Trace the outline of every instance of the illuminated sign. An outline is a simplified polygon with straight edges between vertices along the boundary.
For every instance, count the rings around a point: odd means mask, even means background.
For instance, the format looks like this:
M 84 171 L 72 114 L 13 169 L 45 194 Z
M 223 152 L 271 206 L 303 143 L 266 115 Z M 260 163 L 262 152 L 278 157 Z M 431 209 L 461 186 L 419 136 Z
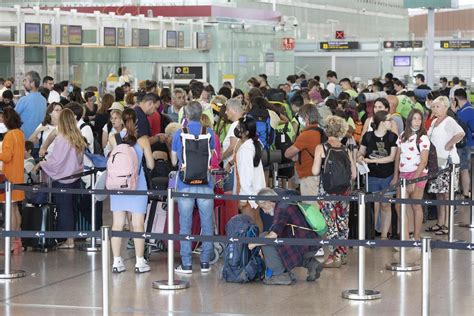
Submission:
M 359 42 L 339 41 L 332 41 L 328 42 L 320 42 L 320 49 L 323 50 L 348 50 L 359 49 Z
M 390 49 L 409 48 L 422 48 L 423 46 L 423 42 L 421 41 L 384 41 L 383 44 L 384 48 L 386 49 Z
M 104 27 L 104 46 L 116 46 L 117 44 L 117 31 L 115 27 Z
M 25 44 L 41 44 L 41 24 L 37 23 L 25 23 Z
M 447 41 L 441 41 L 440 44 L 441 48 L 444 49 L 469 49 L 474 48 L 474 41 L 468 40 L 449 40 Z

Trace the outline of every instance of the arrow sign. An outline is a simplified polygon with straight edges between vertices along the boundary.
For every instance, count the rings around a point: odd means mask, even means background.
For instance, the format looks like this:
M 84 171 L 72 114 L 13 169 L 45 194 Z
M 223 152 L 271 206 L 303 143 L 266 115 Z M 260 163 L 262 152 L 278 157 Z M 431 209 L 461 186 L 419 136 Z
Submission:
M 375 242 L 367 241 L 366 245 L 367 244 L 369 246 L 375 245 Z
M 145 238 L 149 238 L 152 236 L 150 234 L 146 234 L 146 233 L 141 236 Z
M 414 242 L 413 245 L 416 247 L 418 247 L 422 244 L 418 242 Z
M 320 244 L 325 245 L 325 244 L 329 244 L 329 241 L 326 241 L 322 240 L 321 239 Z
M 188 240 L 194 240 L 195 238 L 191 236 L 186 236 L 185 239 Z
M 388 202 L 391 203 L 395 203 L 396 200 L 394 199 L 388 199 Z
M 43 233 L 38 232 L 34 235 L 38 237 L 43 237 L 44 235 L 44 233 Z
M 432 204 L 432 201 L 427 200 L 423 202 L 425 203 L 423 204 Z
M 474 249 L 474 246 L 473 248 L 470 244 L 466 247 L 470 250 Z
M 79 232 L 78 236 L 83 237 L 89 235 L 86 233 Z
M 220 195 L 215 195 L 215 199 L 220 199 L 223 197 Z
M 284 196 L 283 195 L 282 200 L 288 200 L 291 199 L 287 196 Z
M 275 242 L 277 244 L 283 243 L 283 241 L 281 240 L 275 239 L 274 243 Z
M 231 242 L 236 242 L 240 240 L 236 238 L 232 238 L 232 237 L 228 240 Z

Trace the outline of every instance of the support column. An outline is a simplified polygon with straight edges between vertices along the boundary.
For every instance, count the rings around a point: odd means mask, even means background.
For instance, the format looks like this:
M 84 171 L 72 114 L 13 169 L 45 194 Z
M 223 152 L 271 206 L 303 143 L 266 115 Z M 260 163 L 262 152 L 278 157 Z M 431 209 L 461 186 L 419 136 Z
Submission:
M 12 48 L 12 53 L 13 53 L 11 58 L 13 67 L 12 72 L 14 75 L 15 80 L 15 84 L 14 85 L 15 89 L 21 90 L 23 89 L 22 80 L 24 79 L 25 73 L 25 47 L 18 47 L 16 46 Z
M 425 76 L 426 74 L 426 83 L 429 87 L 433 88 L 434 80 L 434 47 L 435 25 L 435 10 L 429 7 L 428 11 L 427 42 L 427 52 L 426 71 Z

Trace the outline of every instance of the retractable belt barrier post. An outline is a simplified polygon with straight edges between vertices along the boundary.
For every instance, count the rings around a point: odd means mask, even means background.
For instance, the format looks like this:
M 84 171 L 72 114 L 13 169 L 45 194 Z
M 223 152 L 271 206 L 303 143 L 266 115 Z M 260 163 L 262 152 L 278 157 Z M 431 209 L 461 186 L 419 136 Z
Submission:
M 110 245 L 110 236 L 111 230 L 110 226 L 104 226 L 101 228 L 102 238 L 102 288 L 103 316 L 108 316 L 110 313 L 110 296 L 109 292 L 110 288 L 110 250 L 111 252 Z
M 383 296 L 380 292 L 373 290 L 365 290 L 365 246 L 359 246 L 358 249 L 359 256 L 358 277 L 358 289 L 348 290 L 342 292 L 342 297 L 347 299 L 356 300 L 372 300 L 379 299 Z M 359 240 L 365 240 L 365 229 L 366 231 L 365 222 L 365 194 L 359 194 L 358 209 L 358 236 Z
M 406 247 L 400 247 L 400 251 L 399 262 L 396 262 L 386 265 L 386 269 L 393 271 L 404 272 L 415 271 L 420 270 L 420 266 L 412 263 L 406 263 Z M 408 232 L 407 225 L 407 213 L 406 209 L 408 204 L 402 203 L 400 209 L 400 241 L 406 241 L 406 236 Z M 406 179 L 402 179 L 402 182 L 400 190 L 401 194 L 401 199 L 406 199 L 407 192 L 407 188 Z
M 449 242 L 453 242 L 458 241 L 454 239 L 454 217 L 455 205 L 449 205 L 448 224 L 449 225 L 448 240 Z M 449 194 L 449 198 L 450 202 L 455 200 L 455 195 L 456 165 L 451 163 L 450 168 L 450 179 Z
M 459 223 L 459 227 L 470 228 L 474 228 L 474 205 L 472 205 L 469 207 L 470 211 L 469 222 L 467 223 Z M 471 201 L 474 201 L 474 155 L 471 155 Z
M 422 316 L 430 316 L 430 287 L 431 281 L 430 283 L 431 269 L 431 237 L 427 236 L 421 236 L 422 244 Z
M 185 289 L 189 287 L 189 282 L 180 280 L 174 280 L 174 241 L 170 239 L 168 241 L 168 249 L 167 253 L 168 257 L 168 280 L 156 281 L 152 284 L 153 288 L 163 290 L 176 290 Z M 168 199 L 167 197 L 168 205 L 168 234 L 173 235 L 174 233 L 174 200 L 172 196 L 172 189 L 168 189 Z
M 5 247 L 4 252 L 5 250 L 4 261 L 4 269 L 0 271 L 0 279 L 7 279 L 20 278 L 26 276 L 26 272 L 22 270 L 11 270 L 11 237 L 7 236 L 5 239 Z M 10 181 L 5 181 L 5 231 L 11 231 L 11 224 L 12 202 L 12 187 Z
M 91 229 L 92 231 L 96 231 L 96 200 L 95 196 L 96 196 L 94 192 L 92 192 L 91 195 Z M 89 245 L 86 244 L 79 248 L 80 250 L 88 252 L 97 252 L 101 250 L 101 246 L 97 244 L 96 238 L 95 237 L 91 237 L 91 244 Z M 96 172 L 95 172 L 91 174 L 91 188 L 95 187 L 96 176 Z

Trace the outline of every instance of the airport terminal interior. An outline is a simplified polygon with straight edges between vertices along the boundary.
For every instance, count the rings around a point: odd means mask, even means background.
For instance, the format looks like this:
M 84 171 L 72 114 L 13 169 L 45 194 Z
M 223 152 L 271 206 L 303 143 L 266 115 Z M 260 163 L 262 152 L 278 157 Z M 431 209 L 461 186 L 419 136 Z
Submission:
M 322 315 L 474 315 L 474 28 L 474 0 L 118 0 L 0 0 L 0 315 Z

